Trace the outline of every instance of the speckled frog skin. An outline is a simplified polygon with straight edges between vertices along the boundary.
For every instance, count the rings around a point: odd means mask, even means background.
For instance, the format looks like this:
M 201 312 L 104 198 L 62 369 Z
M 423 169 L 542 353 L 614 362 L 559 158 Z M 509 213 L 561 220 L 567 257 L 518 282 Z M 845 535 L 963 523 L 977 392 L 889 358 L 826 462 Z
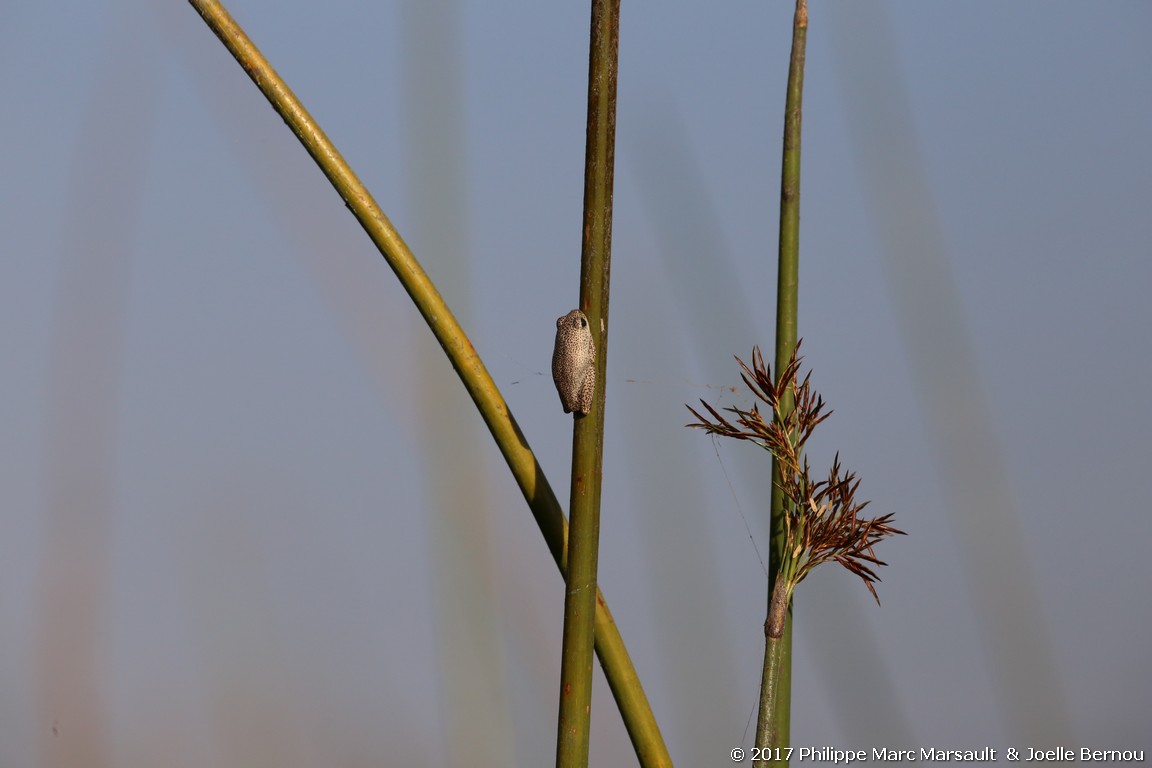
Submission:
M 578 415 L 586 415 L 591 407 L 595 385 L 595 345 L 587 317 L 577 308 L 556 320 L 557 331 L 552 362 L 552 373 L 565 413 L 573 412 Z

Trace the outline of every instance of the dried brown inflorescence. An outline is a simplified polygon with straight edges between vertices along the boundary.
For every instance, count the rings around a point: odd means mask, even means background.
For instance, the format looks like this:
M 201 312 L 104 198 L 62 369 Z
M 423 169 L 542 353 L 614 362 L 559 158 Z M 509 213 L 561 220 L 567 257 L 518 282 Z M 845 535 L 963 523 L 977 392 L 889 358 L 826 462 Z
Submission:
M 832 413 L 824 410 L 824 400 L 810 388 L 810 372 L 799 382 L 798 373 L 801 360 L 798 343 L 788 365 L 775 381 L 758 348 L 753 351 L 751 369 L 738 357 L 742 378 L 754 395 L 771 409 L 771 419 L 766 421 L 755 402 L 750 411 L 735 407 L 723 409 L 736 417 L 730 420 L 701 399 L 711 419 L 688 407 L 698 421 L 686 426 L 704 429 L 707 433 L 755 443 L 769 451 L 777 461 L 780 475 L 773 480 L 785 499 L 783 526 L 786 541 L 778 573 L 780 599 L 775 601 L 782 611 L 792 591 L 816 565 L 834 560 L 860 577 L 879 603 L 874 583 L 880 580 L 873 568 L 886 564 L 874 555 L 873 545 L 892 535 L 905 533 L 891 526 L 892 514 L 867 519 L 859 515 L 869 502 L 855 500 L 860 481 L 853 472 L 843 473 L 837 453 L 826 479 L 814 481 L 803 449 L 813 430 Z

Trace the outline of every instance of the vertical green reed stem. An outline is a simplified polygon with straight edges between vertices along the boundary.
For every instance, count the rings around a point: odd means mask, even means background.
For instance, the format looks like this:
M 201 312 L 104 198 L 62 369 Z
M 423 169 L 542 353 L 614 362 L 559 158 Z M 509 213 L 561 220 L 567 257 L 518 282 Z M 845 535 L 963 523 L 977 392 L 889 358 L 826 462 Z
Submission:
M 584 768 L 588 764 L 590 740 L 590 714 L 597 583 L 599 520 L 600 508 L 609 297 L 620 0 L 592 0 L 591 20 L 584 204 L 580 283 L 580 307 L 589 319 L 596 348 L 596 383 L 592 409 L 586 416 L 574 418 L 568 550 L 568 571 L 566 584 L 556 764 L 559 768 Z
M 778 378 L 787 367 L 797 342 L 800 177 L 802 100 L 806 37 L 808 22 L 806 0 L 797 0 L 794 17 L 793 36 L 786 95 L 780 210 L 777 313 L 775 372 Z M 784 521 L 785 499 L 779 487 L 774 486 L 771 499 L 771 532 L 769 574 L 769 614 L 784 615 L 783 631 L 779 632 L 779 622 L 765 621 L 766 645 L 756 743 L 761 748 L 787 747 L 790 741 L 791 608 L 786 590 L 776 589 L 785 543 Z M 781 413 L 787 415 L 793 407 L 790 391 L 781 404 Z M 777 482 L 781 476 L 780 464 L 773 458 L 772 475 Z M 787 759 L 759 760 L 758 765 L 787 764 Z

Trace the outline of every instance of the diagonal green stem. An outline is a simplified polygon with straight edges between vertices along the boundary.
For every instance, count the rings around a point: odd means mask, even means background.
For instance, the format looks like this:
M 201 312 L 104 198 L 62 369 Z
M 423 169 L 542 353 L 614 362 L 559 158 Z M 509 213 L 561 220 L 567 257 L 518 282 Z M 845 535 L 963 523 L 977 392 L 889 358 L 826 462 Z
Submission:
M 489 429 L 524 496 L 562 574 L 567 574 L 567 524 L 557 499 L 526 440 L 486 368 L 446 304 L 395 228 L 315 121 L 218 0 L 189 0 L 305 147 L 389 264 L 447 355 Z M 595 590 L 596 650 L 642 766 L 671 766 L 671 762 L 646 697 L 602 594 Z
M 570 511 L 571 517 L 565 603 L 556 764 L 559 768 L 586 768 L 589 759 L 593 645 L 596 634 L 592 619 L 596 594 L 603 440 L 609 298 L 620 0 L 592 0 L 591 18 L 585 180 L 581 259 L 580 307 L 589 319 L 596 346 L 596 382 L 593 404 L 588 416 L 574 418 Z

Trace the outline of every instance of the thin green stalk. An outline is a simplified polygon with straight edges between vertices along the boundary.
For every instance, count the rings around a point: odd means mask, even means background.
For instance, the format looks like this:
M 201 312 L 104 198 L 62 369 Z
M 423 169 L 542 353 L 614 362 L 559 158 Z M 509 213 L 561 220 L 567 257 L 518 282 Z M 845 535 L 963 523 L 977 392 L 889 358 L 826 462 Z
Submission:
M 781 188 L 775 369 L 779 377 L 787 368 L 797 344 L 797 328 L 801 135 L 803 82 L 806 36 L 808 22 L 806 0 L 797 0 L 794 18 L 793 36 L 786 97 Z M 770 620 L 765 623 L 766 647 L 764 678 L 755 744 L 761 748 L 787 747 L 790 742 L 790 675 L 791 644 L 790 599 L 786 608 L 779 601 L 787 599 L 773 589 L 780 579 L 779 572 L 785 545 L 785 498 L 779 485 L 774 484 L 771 501 L 771 531 L 769 573 L 769 613 L 783 618 L 783 626 Z M 793 408 L 792 396 L 789 392 L 781 404 L 781 412 L 786 416 Z M 783 476 L 781 464 L 774 458 L 772 464 L 772 476 L 778 483 Z M 758 765 L 787 764 L 787 759 L 759 761 Z
M 562 574 L 567 575 L 567 524 L 557 499 L 526 440 L 486 368 L 446 304 L 397 231 L 315 121 L 218 0 L 189 0 L 312 156 L 391 267 L 447 355 L 489 429 L 524 496 Z M 596 649 L 642 766 L 671 766 L 671 762 L 646 697 L 602 594 L 595 590 Z
M 580 306 L 589 319 L 597 352 L 594 403 L 588 415 L 574 417 L 570 510 L 571 517 L 565 602 L 556 763 L 559 768 L 586 768 L 589 759 L 593 648 L 597 629 L 593 623 L 596 594 L 606 371 L 613 198 L 614 157 L 620 0 L 593 0 L 591 10 L 584 206 L 581 257 Z
M 788 603 L 787 596 L 782 595 L 777 598 L 774 594 L 773 604 L 780 604 L 781 619 L 785 620 L 783 632 L 778 636 L 767 630 L 760 700 L 760 710 L 764 712 L 779 712 L 781 708 L 780 698 L 789 696 L 791 652 L 791 622 L 786 622 Z M 758 738 L 757 746 L 761 748 L 772 748 L 770 756 L 781 757 L 778 747 L 786 747 L 789 724 L 787 717 L 782 720 L 778 717 L 767 720 L 763 745 Z M 757 764 L 771 763 L 776 761 L 761 759 Z M 777 582 L 776 592 L 785 583 L 781 580 Z M 766 628 L 774 622 L 774 617 L 766 621 Z M 787 707 L 783 707 L 784 715 L 789 715 Z

